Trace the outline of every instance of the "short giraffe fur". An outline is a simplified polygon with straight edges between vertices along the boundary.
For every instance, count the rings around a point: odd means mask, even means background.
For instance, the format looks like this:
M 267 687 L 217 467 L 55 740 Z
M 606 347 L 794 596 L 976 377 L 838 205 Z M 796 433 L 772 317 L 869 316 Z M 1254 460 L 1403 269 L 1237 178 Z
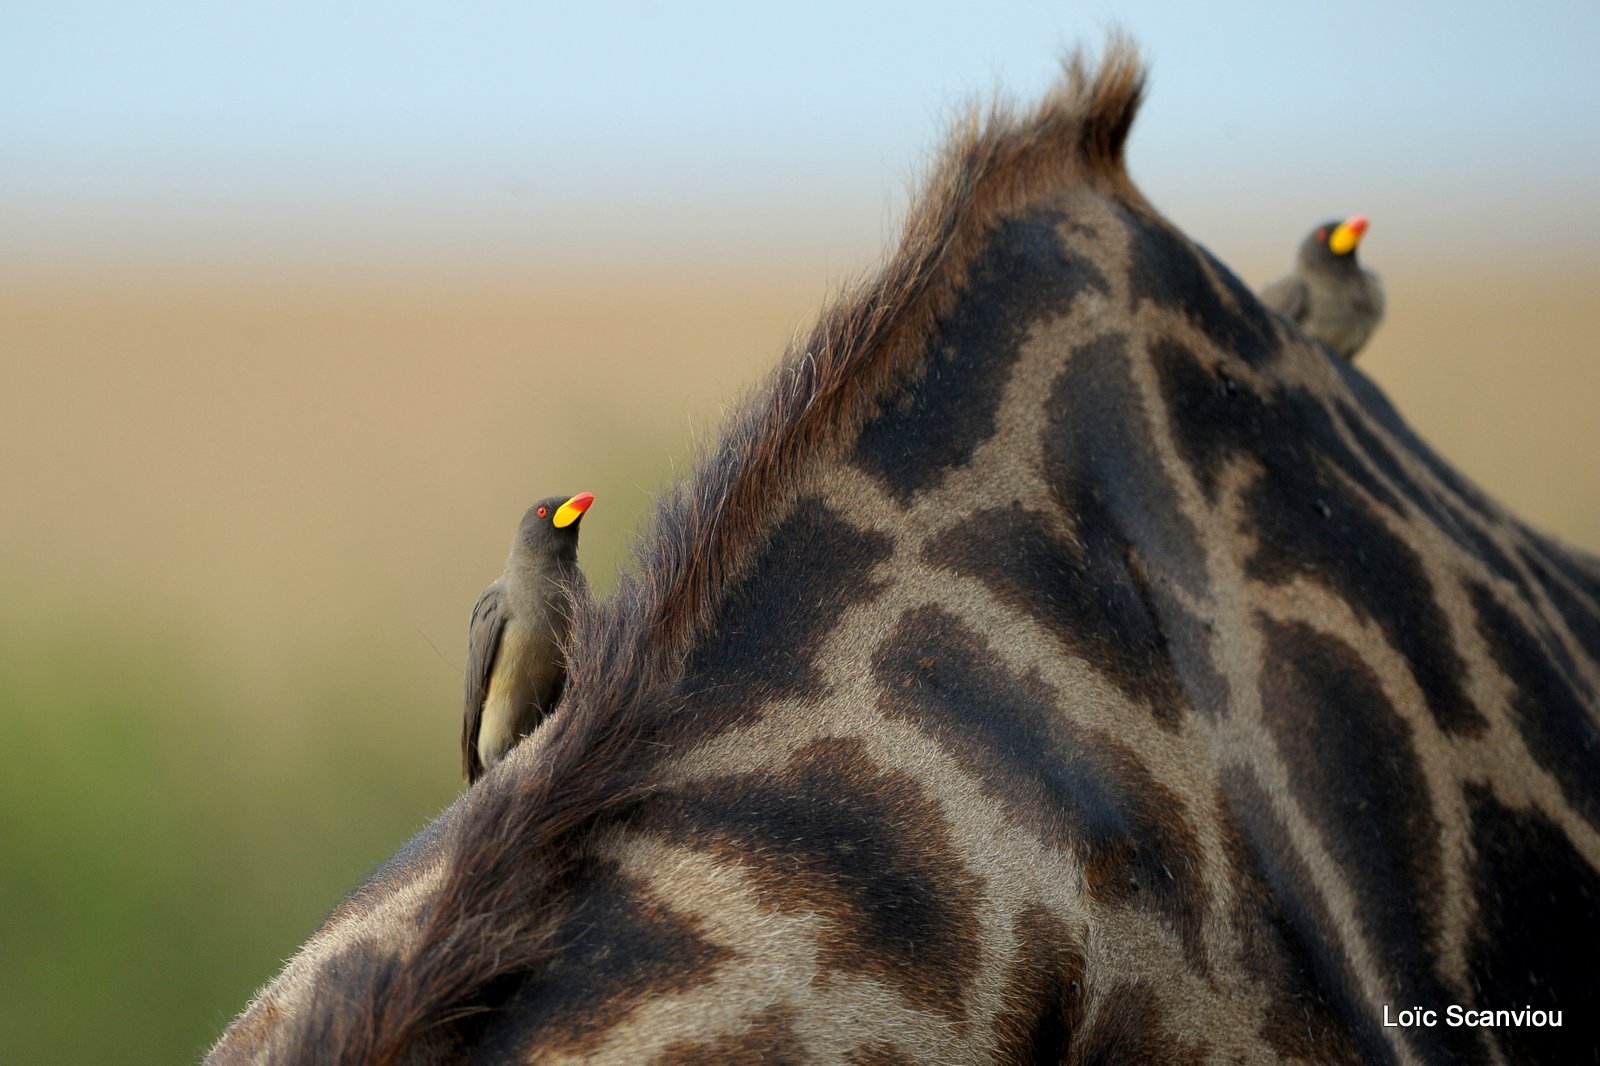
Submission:
M 210 1061 L 436 1063 L 1576 1062 L 1596 1057 L 1600 926 L 1600 562 L 1530 531 L 1435 457 L 1362 374 L 1263 309 L 1233 275 L 1159 216 L 1129 182 L 1121 157 L 1144 77 L 1129 47 L 1115 44 L 1093 73 L 1074 60 L 1060 90 L 1023 117 L 999 110 L 960 129 L 882 272 L 828 309 L 661 512 L 615 596 L 576 609 L 563 709 L 345 900 L 219 1040 Z M 1386 1029 L 1383 1005 L 1566 1008 L 1561 1029 Z

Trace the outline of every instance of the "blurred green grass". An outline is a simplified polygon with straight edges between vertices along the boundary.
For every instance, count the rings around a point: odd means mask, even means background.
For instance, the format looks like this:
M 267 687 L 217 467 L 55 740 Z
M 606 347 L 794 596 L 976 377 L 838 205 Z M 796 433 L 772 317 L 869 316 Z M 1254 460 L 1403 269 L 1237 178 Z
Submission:
M 43 589 L 31 588 L 0 612 L 0 714 L 9 734 L 0 770 L 0 1064 L 108 1064 L 195 1061 L 349 890 L 459 794 L 457 700 L 469 593 L 459 598 L 460 630 L 441 640 L 380 611 L 313 649 L 291 644 L 263 665 L 213 642 L 202 625 L 134 603 L 100 603 L 74 620 Z M 653 499 L 646 491 L 623 492 L 628 457 L 648 456 L 662 477 L 688 464 L 689 446 L 618 426 L 588 458 L 608 503 L 580 551 L 596 596 L 609 594 Z M 500 564 L 494 555 L 476 561 L 486 584 Z
M 194 1062 L 247 1000 L 355 882 L 456 795 L 451 752 L 354 726 L 371 718 L 347 713 L 354 702 L 380 708 L 397 722 L 437 718 L 438 706 L 416 706 L 420 694 L 396 688 L 381 674 L 315 678 L 307 712 L 317 725 L 315 743 L 283 743 L 266 717 L 246 721 L 222 712 L 232 696 L 188 666 L 189 649 L 157 633 L 39 626 L 14 616 L 0 621 L 0 705 L 11 709 L 0 791 L 0 959 L 0 1062 L 17 1064 Z

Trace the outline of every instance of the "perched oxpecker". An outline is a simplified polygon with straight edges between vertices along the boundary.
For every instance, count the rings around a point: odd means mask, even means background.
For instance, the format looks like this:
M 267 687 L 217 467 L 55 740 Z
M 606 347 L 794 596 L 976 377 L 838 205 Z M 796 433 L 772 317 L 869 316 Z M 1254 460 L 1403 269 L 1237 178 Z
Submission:
M 1349 360 L 1367 343 L 1384 315 L 1385 297 L 1379 276 L 1358 264 L 1356 250 L 1369 224 L 1364 216 L 1357 215 L 1345 220 L 1324 223 L 1311 232 L 1300 245 L 1294 270 L 1267 286 L 1260 296 L 1265 303 Z
M 462 740 L 463 775 L 474 782 L 551 712 L 562 693 L 567 673 L 562 651 L 571 613 L 571 594 L 585 590 L 584 579 L 576 561 L 580 520 L 595 498 L 588 492 L 569 497 L 553 496 L 531 506 L 522 518 L 500 577 L 485 589 L 473 608 L 469 630 Z

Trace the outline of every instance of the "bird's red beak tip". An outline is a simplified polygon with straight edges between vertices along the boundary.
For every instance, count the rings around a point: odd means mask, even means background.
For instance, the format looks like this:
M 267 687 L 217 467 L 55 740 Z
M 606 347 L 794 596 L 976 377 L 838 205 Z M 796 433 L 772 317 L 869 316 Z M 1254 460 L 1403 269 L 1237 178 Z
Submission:
M 1357 215 L 1347 219 L 1346 224 L 1352 232 L 1359 236 L 1364 234 L 1369 225 L 1369 219 L 1363 215 Z
M 585 492 L 574 496 L 557 508 L 555 514 L 552 518 L 552 525 L 557 529 L 563 529 L 575 523 L 591 505 L 594 499 L 593 494 Z

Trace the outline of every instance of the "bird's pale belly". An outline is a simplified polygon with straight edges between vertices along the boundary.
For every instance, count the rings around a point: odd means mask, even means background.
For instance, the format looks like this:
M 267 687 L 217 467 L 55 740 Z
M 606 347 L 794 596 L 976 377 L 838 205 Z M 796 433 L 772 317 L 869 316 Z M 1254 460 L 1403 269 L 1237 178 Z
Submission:
M 558 687 L 560 674 L 555 646 L 552 641 L 531 639 L 522 627 L 513 624 L 506 627 L 491 675 L 478 732 L 477 745 L 480 760 L 487 766 L 498 760 L 522 735 L 532 732 L 542 718 Z

